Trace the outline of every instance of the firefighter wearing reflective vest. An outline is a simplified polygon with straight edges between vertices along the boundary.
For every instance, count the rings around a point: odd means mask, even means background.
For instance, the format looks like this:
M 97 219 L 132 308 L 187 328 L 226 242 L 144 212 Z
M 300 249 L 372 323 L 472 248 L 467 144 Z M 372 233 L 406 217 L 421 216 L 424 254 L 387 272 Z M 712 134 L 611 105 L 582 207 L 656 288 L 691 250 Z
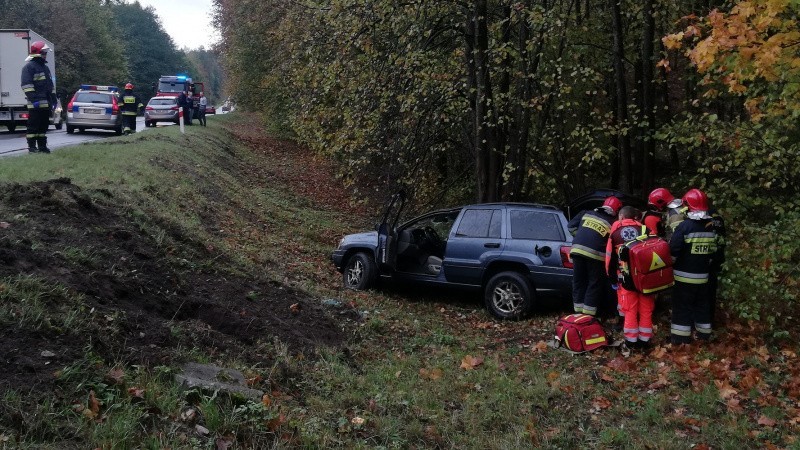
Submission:
M 131 83 L 127 83 L 124 88 L 124 92 L 122 96 L 122 105 L 120 109 L 121 110 L 123 125 L 123 134 L 130 134 L 136 132 L 136 118 L 140 110 L 143 106 L 138 97 L 134 95 L 132 91 L 134 87 Z
M 671 341 L 675 344 L 690 343 L 692 339 L 692 327 L 694 326 L 697 338 L 703 340 L 709 340 L 712 330 L 710 297 L 708 287 L 709 273 L 717 259 L 721 258 L 718 249 L 718 237 L 708 212 L 709 208 L 708 199 L 705 193 L 698 189 L 691 189 L 683 196 L 682 203 L 687 209 L 686 218 L 680 222 L 670 240 L 670 250 L 673 258 L 675 283 L 673 294 L 673 306 L 671 326 Z
M 597 314 L 598 307 L 608 295 L 609 290 L 605 268 L 605 251 L 611 225 L 614 221 L 622 203 L 617 197 L 611 196 L 606 198 L 602 206 L 593 210 L 579 214 L 570 221 L 570 228 L 577 228 L 570 253 L 573 263 L 573 304 L 575 312 L 587 314 L 593 316 Z
M 26 138 L 29 152 L 33 153 L 37 152 L 50 153 L 47 143 L 46 133 L 49 127 L 50 112 L 55 109 L 57 100 L 53 79 L 49 68 L 46 64 L 46 58 L 50 48 L 42 41 L 35 41 L 30 46 L 30 54 L 26 59 L 26 63 L 21 72 L 21 87 L 27 99 L 27 110 L 28 114 Z
M 642 221 L 644 225 L 658 236 L 664 238 L 666 233 L 665 226 L 665 216 L 667 209 L 667 205 L 674 200 L 674 197 L 667 188 L 656 188 L 648 195 L 648 209 L 645 213 Z
M 637 220 L 638 212 L 634 207 L 626 206 L 620 210 L 619 220 L 613 223 L 606 249 L 606 270 L 608 277 L 616 288 L 620 309 L 624 316 L 623 334 L 627 343 L 630 347 L 646 347 L 653 337 L 653 326 L 652 317 L 655 304 L 655 295 L 648 295 L 632 290 L 628 290 L 622 285 L 620 272 L 627 263 L 619 259 L 619 249 L 625 244 L 636 239 L 640 236 L 650 234 L 649 228 Z

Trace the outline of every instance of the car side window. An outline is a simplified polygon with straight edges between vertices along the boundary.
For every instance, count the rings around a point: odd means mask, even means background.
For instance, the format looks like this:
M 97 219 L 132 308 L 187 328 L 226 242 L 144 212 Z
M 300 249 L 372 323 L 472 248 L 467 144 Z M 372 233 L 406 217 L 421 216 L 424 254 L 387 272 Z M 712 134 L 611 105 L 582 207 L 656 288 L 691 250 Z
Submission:
M 474 237 L 478 238 L 493 237 L 500 238 L 500 230 L 501 216 L 499 211 L 488 209 L 476 209 L 465 211 L 455 236 L 464 237 Z
M 545 240 L 556 241 L 561 241 L 565 239 L 561 225 L 556 214 L 542 212 L 518 210 L 514 210 L 510 212 L 511 220 L 511 236 L 515 239 Z

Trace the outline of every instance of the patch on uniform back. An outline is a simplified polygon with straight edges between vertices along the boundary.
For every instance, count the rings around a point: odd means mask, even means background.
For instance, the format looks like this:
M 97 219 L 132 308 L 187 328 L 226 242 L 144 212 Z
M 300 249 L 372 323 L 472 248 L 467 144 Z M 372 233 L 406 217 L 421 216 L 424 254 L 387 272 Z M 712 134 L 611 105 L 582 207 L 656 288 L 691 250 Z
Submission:
M 641 232 L 637 227 L 627 226 L 620 229 L 620 235 L 624 242 L 633 240 L 637 238 Z

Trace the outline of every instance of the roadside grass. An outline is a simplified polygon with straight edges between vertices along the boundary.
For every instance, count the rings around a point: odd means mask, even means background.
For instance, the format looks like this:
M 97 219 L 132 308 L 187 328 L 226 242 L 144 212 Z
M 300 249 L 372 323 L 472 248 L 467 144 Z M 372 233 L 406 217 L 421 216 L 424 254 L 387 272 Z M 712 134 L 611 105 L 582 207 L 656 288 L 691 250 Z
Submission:
M 362 292 L 343 291 L 328 258 L 337 237 L 374 219 L 318 205 L 272 177 L 276 159 L 237 137 L 246 118 L 232 114 L 209 119 L 209 128 L 193 127 L 182 137 L 175 126 L 60 150 L 51 154 L 16 158 L 0 163 L 0 180 L 23 183 L 65 176 L 84 188 L 108 190 L 115 202 L 130 210 L 136 227 L 151 236 L 178 264 L 188 267 L 213 266 L 236 273 L 263 273 L 265 277 L 357 309 L 363 317 L 344 350 L 323 349 L 312 355 L 293 355 L 279 342 L 261 341 L 256 344 L 273 362 L 255 368 L 233 358 L 222 362 L 263 380 L 268 395 L 260 402 L 220 394 L 178 389 L 172 380 L 176 367 L 126 367 L 87 348 L 80 360 L 56 372 L 61 393 L 50 401 L 28 405 L 25 392 L 5 391 L 0 408 L 0 446 L 40 448 L 63 442 L 82 448 L 210 448 L 221 440 L 240 448 L 302 447 L 307 448 L 755 448 L 773 445 L 797 448 L 798 400 L 791 380 L 799 374 L 795 347 L 768 347 L 760 340 L 726 340 L 709 349 L 657 346 L 652 352 L 624 357 L 612 349 L 574 357 L 546 346 L 558 311 L 545 312 L 523 322 L 495 322 L 486 315 L 476 294 L 407 293 L 393 288 Z M 112 332 L 117 323 L 87 314 L 80 297 L 27 276 L 2 280 L 0 323 L 33 330 L 53 327 L 90 332 Z M 72 263 L 91 266 L 96 249 L 70 248 L 61 255 Z M 203 362 L 221 362 L 199 347 L 175 348 L 175 356 Z M 187 242 L 199 242 L 220 256 L 217 260 L 201 258 Z M 192 332 L 176 322 L 170 329 L 177 337 Z M 247 297 L 260 302 L 258 291 Z

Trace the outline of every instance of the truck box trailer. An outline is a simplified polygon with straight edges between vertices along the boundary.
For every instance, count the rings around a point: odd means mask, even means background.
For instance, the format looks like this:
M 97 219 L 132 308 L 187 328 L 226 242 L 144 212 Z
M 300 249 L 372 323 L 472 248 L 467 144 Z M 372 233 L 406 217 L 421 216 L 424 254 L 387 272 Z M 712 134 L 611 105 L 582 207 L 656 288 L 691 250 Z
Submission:
M 27 100 L 21 88 L 21 70 L 26 63 L 25 59 L 29 54 L 31 43 L 38 41 L 44 41 L 50 48 L 46 61 L 53 77 L 54 85 L 56 81 L 55 48 L 53 43 L 34 31 L 27 29 L 1 29 L 0 34 L 0 126 L 6 126 L 10 131 L 14 131 L 17 126 L 25 126 L 27 121 Z M 57 129 L 61 128 L 62 121 L 60 104 L 57 104 L 50 121 Z

